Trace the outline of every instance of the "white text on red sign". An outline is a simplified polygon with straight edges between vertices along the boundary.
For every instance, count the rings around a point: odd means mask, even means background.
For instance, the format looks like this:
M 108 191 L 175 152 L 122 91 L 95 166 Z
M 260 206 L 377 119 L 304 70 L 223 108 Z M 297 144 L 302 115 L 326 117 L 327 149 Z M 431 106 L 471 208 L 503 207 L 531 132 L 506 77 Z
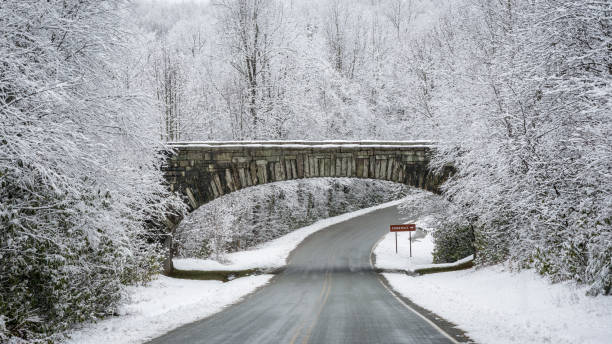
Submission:
M 394 232 L 411 231 L 416 231 L 416 225 L 414 224 L 403 224 L 399 225 L 390 225 L 390 232 Z

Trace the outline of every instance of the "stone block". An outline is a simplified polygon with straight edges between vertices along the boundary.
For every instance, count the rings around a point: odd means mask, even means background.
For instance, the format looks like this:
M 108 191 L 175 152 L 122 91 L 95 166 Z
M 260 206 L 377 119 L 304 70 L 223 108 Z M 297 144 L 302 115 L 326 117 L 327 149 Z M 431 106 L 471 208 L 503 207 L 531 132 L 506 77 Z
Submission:
M 257 167 L 257 178 L 258 180 L 256 184 L 264 184 L 268 182 L 268 175 L 267 168 L 267 164 L 259 164 L 258 162 Z
M 297 171 L 297 161 L 295 160 L 290 160 L 291 164 L 291 168 L 292 176 L 293 179 L 299 178 Z
M 215 161 L 231 161 L 232 157 L 232 153 L 230 152 L 226 152 L 222 153 L 215 153 L 213 157 Z
M 188 151 L 187 154 L 187 159 L 192 160 L 201 160 L 202 158 L 202 153 L 198 151 Z
M 190 188 L 186 186 L 185 191 L 192 209 L 196 209 L 198 206 L 198 205 L 194 196 Z
M 220 195 L 218 190 L 217 189 L 216 185 L 212 179 L 210 182 L 210 189 L 212 190 L 214 198 L 216 198 Z
M 412 154 L 406 154 L 408 155 L 403 155 L 402 157 L 402 161 L 407 162 L 411 162 L 416 161 L 415 156 Z
M 214 181 L 216 186 L 219 193 L 219 195 L 223 195 L 225 193 L 219 176 L 218 173 L 214 173 L 213 178 Z
M 393 164 L 393 170 L 391 178 L 394 182 L 399 182 L 399 172 L 401 164 L 401 162 L 397 160 L 395 160 Z
M 318 177 L 318 163 L 317 165 L 318 160 L 313 156 L 309 156 L 309 160 L 310 174 L 311 177 Z
M 275 163 L 274 164 L 274 175 L 273 180 L 276 181 L 281 181 L 285 180 L 285 176 L 283 166 L 283 164 L 279 162 Z
M 295 160 L 297 173 L 297 178 L 304 178 L 304 158 L 302 154 L 298 155 L 296 161 Z
M 311 177 L 310 168 L 310 161 L 309 156 L 305 155 L 303 158 L 304 167 L 304 177 L 307 178 Z
M 231 191 L 236 191 L 237 189 L 235 185 L 234 184 L 234 179 L 232 173 L 233 172 L 229 169 L 226 169 L 225 172 L 225 178 L 226 184 L 230 190 Z
M 392 177 L 394 160 L 392 159 L 388 159 L 387 162 L 387 167 L 385 179 L 387 180 L 391 180 Z
M 286 159 L 284 162 L 284 165 L 286 173 L 286 179 L 289 180 L 296 178 L 292 170 L 291 162 L 295 160 L 290 160 Z
M 236 156 L 232 157 L 232 162 L 235 163 L 246 163 L 250 161 L 252 159 L 249 157 Z
M 245 168 L 240 168 L 239 167 L 238 172 L 240 183 L 240 187 L 243 188 L 249 185 L 249 184 L 247 181 L 246 175 Z
M 248 185 L 257 185 L 257 164 L 253 162 L 251 162 L 250 165 L 248 172 L 247 170 L 249 177 L 250 175 L 251 184 Z

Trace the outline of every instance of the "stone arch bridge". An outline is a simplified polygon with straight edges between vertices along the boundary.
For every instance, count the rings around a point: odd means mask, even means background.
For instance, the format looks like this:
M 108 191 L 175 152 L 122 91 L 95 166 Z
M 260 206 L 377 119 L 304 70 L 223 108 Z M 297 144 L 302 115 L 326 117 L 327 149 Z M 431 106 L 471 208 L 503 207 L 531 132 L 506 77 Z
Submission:
M 183 194 L 192 210 L 218 197 L 246 187 L 279 181 L 318 177 L 347 177 L 376 179 L 397 182 L 435 192 L 452 171 L 450 167 L 438 175 L 428 169 L 429 158 L 433 146 L 432 142 L 401 141 L 227 141 L 225 142 L 179 142 L 169 144 L 176 151 L 169 158 L 164 170 L 166 178 L 172 190 Z

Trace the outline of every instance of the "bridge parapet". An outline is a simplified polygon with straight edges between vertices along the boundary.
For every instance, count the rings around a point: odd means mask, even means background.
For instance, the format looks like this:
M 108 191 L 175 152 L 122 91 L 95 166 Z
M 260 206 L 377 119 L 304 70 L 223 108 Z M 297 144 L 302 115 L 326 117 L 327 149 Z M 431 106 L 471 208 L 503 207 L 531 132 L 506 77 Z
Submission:
M 433 143 L 424 141 L 223 141 L 211 142 L 178 142 L 169 144 L 177 152 L 169 158 L 165 169 L 165 174 L 172 190 L 182 192 L 187 197 L 189 205 L 194 209 L 220 196 L 246 187 L 279 181 L 318 177 L 346 177 L 380 179 L 406 184 L 435 192 L 451 171 L 440 174 L 431 173 L 428 166 Z

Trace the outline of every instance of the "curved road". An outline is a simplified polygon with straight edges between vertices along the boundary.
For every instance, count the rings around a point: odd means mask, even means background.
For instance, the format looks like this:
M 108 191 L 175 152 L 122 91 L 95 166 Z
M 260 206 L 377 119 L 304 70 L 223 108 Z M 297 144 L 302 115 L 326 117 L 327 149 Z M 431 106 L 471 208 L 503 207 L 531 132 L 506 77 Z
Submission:
M 200 343 L 212 344 L 219 343 L 320 343 L 324 344 L 341 343 L 453 343 L 447 337 L 400 302 L 383 286 L 370 264 L 370 251 L 375 242 L 388 231 L 388 224 L 401 222 L 396 206 L 383 209 L 331 226 L 308 237 L 292 254 L 287 268 L 264 287 L 247 297 L 244 301 L 210 317 L 178 328 L 151 341 L 150 344 L 171 343 L 191 344 Z

